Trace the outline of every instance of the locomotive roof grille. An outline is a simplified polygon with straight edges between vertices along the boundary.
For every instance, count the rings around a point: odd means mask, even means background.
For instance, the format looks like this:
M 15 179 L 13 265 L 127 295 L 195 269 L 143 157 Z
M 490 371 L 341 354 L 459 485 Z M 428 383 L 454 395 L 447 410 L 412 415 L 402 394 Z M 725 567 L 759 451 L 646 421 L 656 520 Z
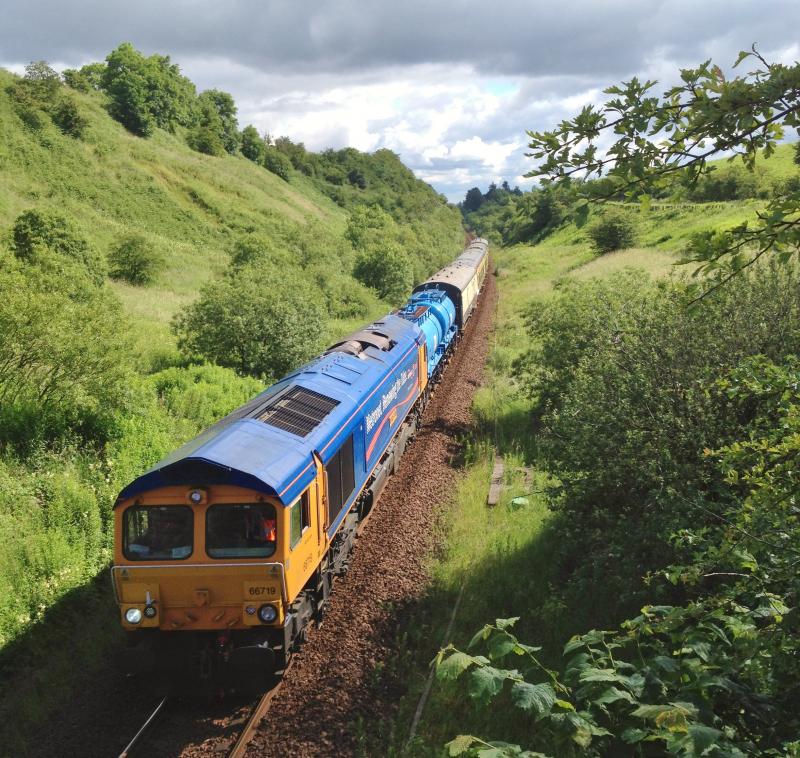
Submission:
M 340 402 L 332 398 L 302 387 L 296 386 L 274 399 L 267 407 L 260 408 L 256 418 L 267 424 L 304 438 L 315 429 Z

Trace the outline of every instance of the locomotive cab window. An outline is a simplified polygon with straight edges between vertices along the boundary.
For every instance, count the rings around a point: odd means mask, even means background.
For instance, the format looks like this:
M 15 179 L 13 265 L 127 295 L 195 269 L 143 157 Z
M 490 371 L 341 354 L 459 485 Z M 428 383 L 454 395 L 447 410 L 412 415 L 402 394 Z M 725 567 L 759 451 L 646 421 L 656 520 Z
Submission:
M 123 553 L 128 560 L 181 560 L 189 557 L 193 551 L 193 513 L 191 508 L 184 506 L 135 506 L 125 510 L 123 526 Z
M 271 556 L 276 551 L 277 541 L 277 525 L 275 506 L 263 503 L 251 504 L 223 504 L 211 506 L 206 513 L 206 554 L 212 558 L 262 558 Z
M 290 506 L 290 545 L 293 550 L 296 547 L 306 530 L 310 524 L 307 492 L 300 497 Z

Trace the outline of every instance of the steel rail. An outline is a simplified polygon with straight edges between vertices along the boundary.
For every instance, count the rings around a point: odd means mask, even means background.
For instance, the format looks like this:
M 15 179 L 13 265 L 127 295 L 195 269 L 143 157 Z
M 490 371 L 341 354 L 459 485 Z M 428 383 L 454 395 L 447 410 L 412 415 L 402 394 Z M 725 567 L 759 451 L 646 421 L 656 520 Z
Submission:
M 252 738 L 256 728 L 266 713 L 272 701 L 279 689 L 280 683 L 264 694 L 254 709 L 243 729 L 231 749 L 227 754 L 228 758 L 242 758 L 245 754 L 247 747 Z
M 142 738 L 152 726 L 164 707 L 168 700 L 168 696 L 165 696 L 159 703 L 153 712 L 138 731 L 133 738 L 119 755 L 119 758 L 129 758 L 131 752 Z

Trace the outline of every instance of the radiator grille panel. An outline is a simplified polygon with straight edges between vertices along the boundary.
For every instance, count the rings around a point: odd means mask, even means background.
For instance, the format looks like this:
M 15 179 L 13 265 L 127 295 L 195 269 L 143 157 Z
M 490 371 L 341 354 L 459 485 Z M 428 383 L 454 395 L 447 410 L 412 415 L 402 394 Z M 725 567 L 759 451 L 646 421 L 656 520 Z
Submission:
M 304 438 L 315 429 L 339 403 L 339 401 L 302 387 L 294 387 L 282 395 L 265 408 L 261 409 L 257 419 L 267 424 Z

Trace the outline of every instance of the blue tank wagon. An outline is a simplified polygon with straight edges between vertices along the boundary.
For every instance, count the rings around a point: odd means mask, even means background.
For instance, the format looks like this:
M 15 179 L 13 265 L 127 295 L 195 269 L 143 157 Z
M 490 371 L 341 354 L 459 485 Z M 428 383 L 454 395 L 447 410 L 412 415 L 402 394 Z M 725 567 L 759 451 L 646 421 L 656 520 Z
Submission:
M 456 260 L 413 289 L 414 294 L 432 290 L 439 290 L 445 292 L 454 304 L 456 313 L 456 325 L 459 332 L 463 329 L 475 306 L 488 269 L 488 242 L 481 238 L 475 238 Z

